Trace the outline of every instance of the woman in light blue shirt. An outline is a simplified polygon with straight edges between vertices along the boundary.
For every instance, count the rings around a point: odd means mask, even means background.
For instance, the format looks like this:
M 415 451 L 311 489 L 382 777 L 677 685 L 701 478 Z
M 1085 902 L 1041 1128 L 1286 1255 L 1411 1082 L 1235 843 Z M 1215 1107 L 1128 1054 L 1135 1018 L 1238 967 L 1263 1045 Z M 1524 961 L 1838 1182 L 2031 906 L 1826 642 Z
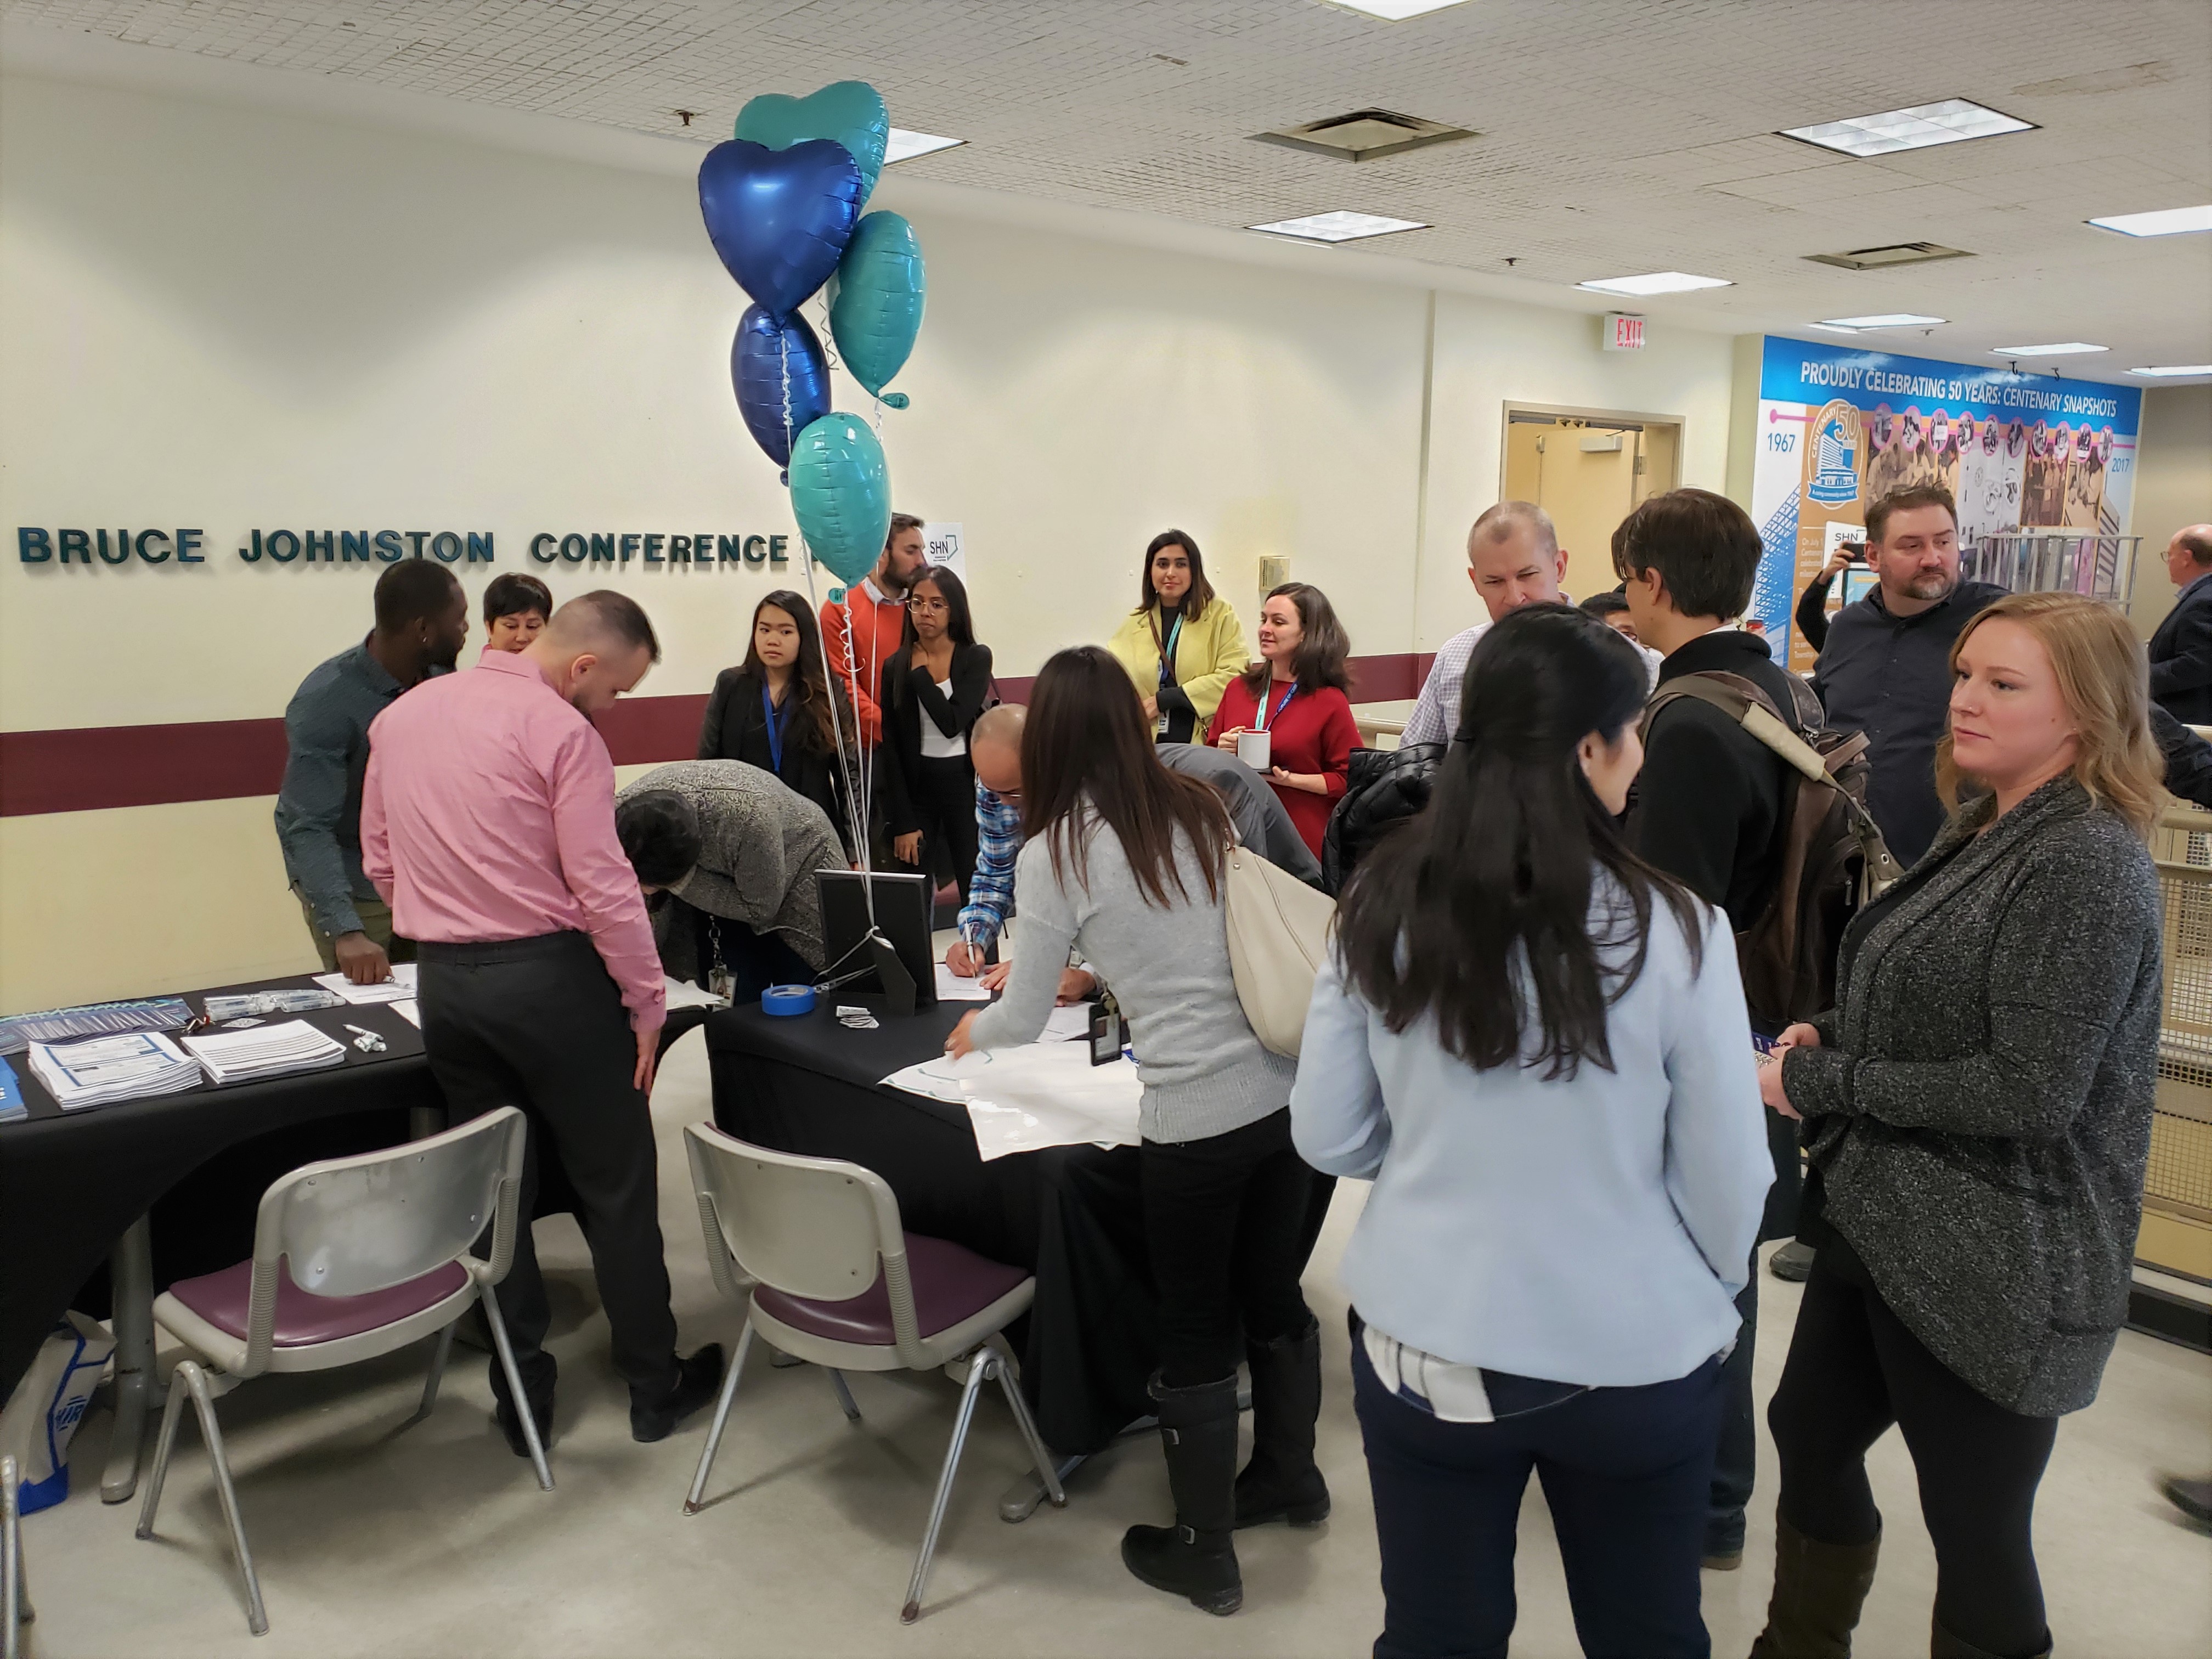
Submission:
M 1337 945 L 1316 982 L 1291 1107 L 1296 1146 L 1316 1169 L 1375 1182 L 1341 1267 L 1354 1304 L 1353 1376 L 1380 1534 L 1387 1613 L 1377 1658 L 1504 1654 L 1515 1617 L 1512 1567 L 1517 1514 L 1532 1468 L 1551 1506 L 1581 1642 L 1589 1655 L 1706 1656 L 1698 1581 L 1708 1485 L 1719 1425 L 1718 1358 L 1737 1331 L 1736 1296 L 1771 1178 L 1747 1017 L 1726 919 L 1629 852 L 1614 826 L 1643 756 L 1637 726 L 1649 678 L 1634 647 L 1603 623 L 1559 604 L 1519 608 L 1489 630 L 1470 658 L 1458 729 L 1426 811 L 1369 854 L 1342 899 Z

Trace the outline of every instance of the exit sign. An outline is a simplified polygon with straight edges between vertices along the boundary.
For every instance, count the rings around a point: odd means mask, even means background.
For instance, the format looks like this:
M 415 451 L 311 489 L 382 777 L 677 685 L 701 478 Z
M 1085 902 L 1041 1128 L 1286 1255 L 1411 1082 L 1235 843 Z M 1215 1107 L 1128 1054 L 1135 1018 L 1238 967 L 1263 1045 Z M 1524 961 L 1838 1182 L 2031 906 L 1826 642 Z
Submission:
M 1601 349 L 1607 351 L 1639 351 L 1644 349 L 1645 319 L 1643 316 L 1608 312 L 1602 319 Z

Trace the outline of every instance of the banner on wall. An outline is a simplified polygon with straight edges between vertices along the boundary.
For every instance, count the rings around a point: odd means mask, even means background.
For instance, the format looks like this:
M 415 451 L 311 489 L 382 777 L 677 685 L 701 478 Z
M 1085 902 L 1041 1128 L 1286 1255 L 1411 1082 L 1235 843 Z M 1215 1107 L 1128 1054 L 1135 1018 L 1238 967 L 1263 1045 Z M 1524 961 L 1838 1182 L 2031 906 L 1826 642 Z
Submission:
M 1797 599 L 1839 540 L 1859 539 L 1867 504 L 1909 484 L 1941 483 L 1955 497 L 1961 545 L 1997 531 L 2061 526 L 2118 536 L 2129 524 L 2141 398 L 2140 390 L 1766 336 L 1763 342 L 1751 507 L 1765 549 L 1751 611 L 1792 668 L 1809 672 L 1814 653 L 1795 636 L 1790 618 Z

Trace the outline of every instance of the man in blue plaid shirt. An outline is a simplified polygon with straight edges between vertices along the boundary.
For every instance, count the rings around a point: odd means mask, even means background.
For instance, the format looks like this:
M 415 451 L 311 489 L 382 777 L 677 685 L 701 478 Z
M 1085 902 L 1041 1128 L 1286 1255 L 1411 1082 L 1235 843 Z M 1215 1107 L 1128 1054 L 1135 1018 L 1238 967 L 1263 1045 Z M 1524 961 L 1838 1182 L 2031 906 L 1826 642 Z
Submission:
M 996 990 L 1004 984 L 1008 967 L 988 964 L 988 955 L 1003 931 L 1013 899 L 1015 859 L 1022 846 L 1020 745 L 1025 708 L 1004 703 L 984 712 L 970 732 L 968 748 L 975 775 L 978 853 L 967 902 L 957 916 L 958 939 L 948 948 L 945 962 L 953 973 L 964 977 L 980 975 L 985 987 Z M 1063 1004 L 1083 1000 L 1096 991 L 1097 979 L 1086 970 L 1071 967 L 1062 975 L 1059 1000 Z

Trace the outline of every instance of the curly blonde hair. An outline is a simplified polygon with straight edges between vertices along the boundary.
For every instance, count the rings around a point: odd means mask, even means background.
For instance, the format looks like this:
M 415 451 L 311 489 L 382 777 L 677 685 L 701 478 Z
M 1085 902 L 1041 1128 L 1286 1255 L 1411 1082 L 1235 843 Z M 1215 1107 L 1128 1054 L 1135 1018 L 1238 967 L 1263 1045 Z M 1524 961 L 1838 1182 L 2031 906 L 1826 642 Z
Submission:
M 2094 801 L 2110 807 L 2147 838 L 2165 805 L 2164 760 L 2149 729 L 2147 657 L 2143 647 L 2120 613 L 2110 605 L 2069 592 L 2011 594 L 1987 607 L 1969 623 L 1952 647 L 1949 662 L 1955 673 L 1965 643 L 1981 626 L 1993 620 L 2014 621 L 2038 638 L 2051 660 L 2059 691 L 2076 729 L 2077 750 L 2071 774 Z M 1937 785 L 1946 807 L 1957 810 L 1961 777 L 1948 732 L 1937 747 Z

